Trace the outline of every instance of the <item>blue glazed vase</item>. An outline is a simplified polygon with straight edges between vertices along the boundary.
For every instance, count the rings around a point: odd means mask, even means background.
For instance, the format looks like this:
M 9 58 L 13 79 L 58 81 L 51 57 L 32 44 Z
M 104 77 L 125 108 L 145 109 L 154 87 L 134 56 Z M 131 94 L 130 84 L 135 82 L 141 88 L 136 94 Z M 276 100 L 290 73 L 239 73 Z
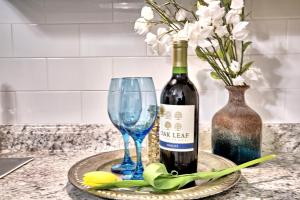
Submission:
M 248 161 L 261 157 L 261 150 L 262 128 L 262 121 L 259 115 L 245 103 L 245 92 L 250 86 L 225 86 L 229 93 L 229 99 L 227 104 L 220 110 L 215 114 L 212 120 L 212 145 L 213 153 L 224 157 L 229 159 L 237 164 L 241 164 Z

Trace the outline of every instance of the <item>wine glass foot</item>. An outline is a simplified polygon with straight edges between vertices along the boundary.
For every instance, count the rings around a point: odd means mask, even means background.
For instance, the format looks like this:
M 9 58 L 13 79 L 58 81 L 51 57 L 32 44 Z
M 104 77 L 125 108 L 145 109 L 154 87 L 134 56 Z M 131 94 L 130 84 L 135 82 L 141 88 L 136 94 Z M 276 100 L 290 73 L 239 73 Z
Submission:
M 144 174 L 139 174 L 136 173 L 132 174 L 132 175 L 130 179 L 133 180 L 144 180 L 143 175 Z
M 135 164 L 134 163 L 132 164 L 116 164 L 111 167 L 111 171 L 118 174 L 125 175 L 130 175 L 134 172 L 135 168 Z
M 133 175 L 131 174 L 126 174 L 128 175 L 123 175 L 121 176 L 122 180 L 133 180 L 131 179 Z

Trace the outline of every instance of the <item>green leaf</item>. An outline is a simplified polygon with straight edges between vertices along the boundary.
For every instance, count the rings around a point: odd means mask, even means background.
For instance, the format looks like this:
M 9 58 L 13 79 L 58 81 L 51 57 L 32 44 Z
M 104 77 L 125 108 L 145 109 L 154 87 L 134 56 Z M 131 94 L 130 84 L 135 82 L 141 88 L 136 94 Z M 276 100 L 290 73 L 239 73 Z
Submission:
M 197 47 L 195 50 L 196 54 L 201 60 L 206 61 L 206 54 L 203 52 L 202 51 L 200 48 L 201 47 Z
M 239 75 L 241 75 L 247 71 L 251 66 L 254 62 L 255 61 L 251 61 L 251 62 L 246 63 L 242 68 L 239 73 Z
M 173 175 L 168 173 L 166 168 L 164 164 L 158 163 L 153 163 L 149 165 L 145 168 L 144 174 L 144 180 L 131 180 L 119 181 L 107 184 L 97 186 L 92 188 L 92 190 L 108 189 L 117 188 L 143 187 L 152 186 L 154 191 L 157 192 L 162 193 L 174 191 L 193 181 L 201 179 L 207 180 L 212 179 L 217 179 L 235 172 L 247 167 L 269 160 L 273 159 L 277 156 L 273 155 L 269 155 L 264 157 L 233 167 L 217 171 L 205 172 L 201 172 L 190 174 L 177 175 Z
M 224 56 L 222 51 L 220 50 L 222 49 L 218 49 L 217 52 L 218 57 L 223 60 L 224 60 Z
M 253 43 L 251 41 L 247 41 L 249 42 L 245 42 L 243 45 L 242 50 L 244 53 L 249 46 L 250 45 Z
M 212 78 L 217 80 L 221 79 L 218 74 L 214 71 L 213 70 L 210 74 L 210 75 Z
M 272 154 L 244 163 L 240 165 L 222 170 L 215 172 L 200 172 L 195 174 L 197 177 L 197 179 L 215 179 L 228 175 L 232 173 L 251 166 L 276 158 L 276 155 Z
M 229 42 L 228 45 L 227 52 L 230 58 L 234 58 L 233 46 L 232 42 Z
M 164 165 L 160 163 L 153 163 L 149 165 L 145 168 L 143 175 L 144 176 L 144 180 L 150 184 L 150 185 L 154 186 L 155 184 L 155 179 L 160 176 L 169 176 L 169 174 L 165 166 L 166 165 Z
M 200 47 L 197 47 L 195 50 L 196 54 L 201 60 L 206 61 L 207 61 L 207 58 L 208 56 L 213 58 L 214 59 L 218 58 L 218 55 L 214 54 L 216 53 L 210 52 L 203 52 Z

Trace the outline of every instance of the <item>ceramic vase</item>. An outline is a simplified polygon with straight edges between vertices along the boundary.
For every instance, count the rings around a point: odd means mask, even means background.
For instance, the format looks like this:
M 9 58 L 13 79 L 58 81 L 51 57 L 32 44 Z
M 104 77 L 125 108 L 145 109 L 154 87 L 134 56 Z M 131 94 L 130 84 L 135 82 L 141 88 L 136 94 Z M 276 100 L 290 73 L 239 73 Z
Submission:
M 212 145 L 213 153 L 224 157 L 229 159 L 237 164 L 239 164 L 261 157 L 262 122 L 260 116 L 252 109 L 246 104 L 245 99 L 245 92 L 250 86 L 225 86 L 229 93 L 229 99 L 227 104 L 220 110 L 214 115 L 212 122 Z

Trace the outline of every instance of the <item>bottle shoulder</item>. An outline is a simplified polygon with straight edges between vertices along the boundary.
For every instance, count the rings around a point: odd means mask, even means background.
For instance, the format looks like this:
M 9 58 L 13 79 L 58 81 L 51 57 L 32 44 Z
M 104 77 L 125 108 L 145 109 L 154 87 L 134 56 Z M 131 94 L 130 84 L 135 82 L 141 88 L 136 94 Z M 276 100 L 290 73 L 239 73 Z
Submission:
M 167 91 L 167 90 L 169 91 L 181 89 L 189 91 L 187 90 L 189 90 L 198 92 L 197 91 L 197 90 L 195 86 L 190 79 L 186 79 L 180 80 L 182 79 L 171 78 L 167 83 L 163 89 L 163 91 Z
M 161 103 L 171 104 L 176 105 L 197 105 L 199 100 L 199 98 L 197 90 L 193 83 L 188 79 L 182 80 L 171 78 L 171 79 L 166 85 L 162 91 L 161 96 Z

